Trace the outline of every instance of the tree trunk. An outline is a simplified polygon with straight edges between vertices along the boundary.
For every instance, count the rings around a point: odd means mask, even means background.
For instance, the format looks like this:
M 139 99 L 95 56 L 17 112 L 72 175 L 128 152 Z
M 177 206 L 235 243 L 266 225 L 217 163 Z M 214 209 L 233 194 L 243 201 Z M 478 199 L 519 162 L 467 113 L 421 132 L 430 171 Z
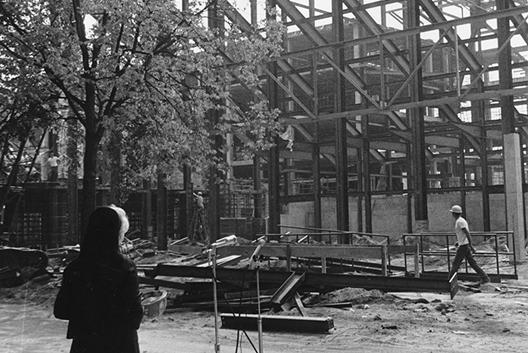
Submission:
M 10 172 L 7 178 L 6 182 L 4 186 L 1 190 L 0 197 L 0 207 L 7 203 L 7 199 L 9 192 L 10 187 L 16 184 L 18 174 L 21 160 L 23 155 L 24 149 L 28 138 L 21 138 L 19 148 L 17 155 Z
M 98 137 L 96 131 L 88 126 L 86 126 L 85 141 L 85 150 L 83 164 L 84 176 L 83 174 L 82 206 L 82 232 L 84 233 L 89 216 L 96 206 L 96 178 L 97 158 L 97 154 L 100 137 Z
M 112 131 L 111 135 L 109 155 L 110 159 L 110 202 L 120 206 L 124 202 L 122 190 L 121 185 L 121 137 L 120 133 L 116 131 Z
M 78 121 L 71 118 L 68 122 L 67 157 L 68 162 L 67 177 L 68 201 L 68 240 L 70 244 L 80 243 L 79 221 L 78 188 L 78 165 L 79 159 L 77 147 L 77 143 L 79 136 Z
M 7 231 L 10 227 L 14 215 L 14 211 L 10 213 L 6 212 L 8 201 L 9 191 L 11 186 L 16 184 L 20 163 L 27 140 L 27 138 L 21 139 L 18 152 L 14 163 L 12 167 L 9 175 L 3 188 L 0 189 L 0 212 L 3 213 L 1 218 L 2 222 L 0 232 Z M 15 200 L 18 202 L 19 198 Z M 11 216 L 8 218 L 9 214 Z

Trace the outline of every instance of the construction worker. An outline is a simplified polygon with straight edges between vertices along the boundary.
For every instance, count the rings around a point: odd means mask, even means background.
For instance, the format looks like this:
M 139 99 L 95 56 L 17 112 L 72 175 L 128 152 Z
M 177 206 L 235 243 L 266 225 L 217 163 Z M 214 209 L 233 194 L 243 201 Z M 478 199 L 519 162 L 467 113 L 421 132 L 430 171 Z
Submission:
M 488 276 L 477 264 L 473 257 L 473 253 L 476 252 L 473 246 L 468 224 L 466 220 L 461 216 L 462 212 L 462 208 L 458 205 L 453 205 L 449 211 L 450 211 L 455 219 L 455 231 L 457 239 L 457 251 L 448 278 L 451 279 L 453 275 L 457 272 L 463 260 L 466 259 L 468 263 L 481 278 L 480 283 L 482 284 L 487 283 L 490 281 Z
M 58 179 L 58 165 L 60 158 L 54 153 L 52 153 L 48 159 L 47 162 L 50 168 L 49 180 L 52 181 L 57 181 Z
M 207 231 L 207 227 L 205 217 L 205 210 L 204 199 L 201 192 L 193 193 L 195 201 L 195 212 L 193 218 L 193 223 L 192 230 L 193 228 L 192 238 L 194 242 L 198 241 L 207 245 L 209 242 Z

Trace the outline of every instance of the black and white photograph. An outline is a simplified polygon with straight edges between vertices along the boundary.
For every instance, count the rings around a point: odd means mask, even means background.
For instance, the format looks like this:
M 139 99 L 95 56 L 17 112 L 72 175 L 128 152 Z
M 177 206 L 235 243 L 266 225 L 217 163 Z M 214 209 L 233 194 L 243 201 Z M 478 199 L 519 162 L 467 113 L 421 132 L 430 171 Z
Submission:
M 0 0 L 0 353 L 474 353 L 528 353 L 528 0 Z

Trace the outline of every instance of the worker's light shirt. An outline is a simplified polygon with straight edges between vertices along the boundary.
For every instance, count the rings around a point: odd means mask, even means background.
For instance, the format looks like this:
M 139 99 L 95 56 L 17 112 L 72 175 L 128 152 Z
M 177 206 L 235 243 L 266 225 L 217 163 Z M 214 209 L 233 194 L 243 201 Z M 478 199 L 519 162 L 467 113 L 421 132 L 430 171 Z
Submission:
M 469 233 L 469 227 L 467 222 L 463 217 L 459 217 L 455 222 L 455 231 L 457 239 L 458 245 L 462 245 L 469 244 L 469 241 L 464 231 L 463 232 L 464 227 Z
M 58 162 L 59 158 L 54 156 L 55 157 L 50 157 L 48 160 L 48 162 L 51 168 L 52 167 L 58 167 Z

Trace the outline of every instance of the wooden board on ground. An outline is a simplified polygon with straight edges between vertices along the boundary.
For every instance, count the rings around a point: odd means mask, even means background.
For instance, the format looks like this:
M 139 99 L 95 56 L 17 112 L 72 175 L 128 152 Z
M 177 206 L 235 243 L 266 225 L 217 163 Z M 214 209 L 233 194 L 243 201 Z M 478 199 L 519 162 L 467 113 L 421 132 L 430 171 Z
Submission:
M 334 328 L 334 323 L 332 318 L 328 317 L 299 317 L 287 316 L 265 315 L 261 315 L 263 331 L 301 332 L 304 333 L 326 333 Z M 222 328 L 250 330 L 257 330 L 257 320 L 258 316 L 254 314 L 239 315 L 227 314 L 221 314 Z

